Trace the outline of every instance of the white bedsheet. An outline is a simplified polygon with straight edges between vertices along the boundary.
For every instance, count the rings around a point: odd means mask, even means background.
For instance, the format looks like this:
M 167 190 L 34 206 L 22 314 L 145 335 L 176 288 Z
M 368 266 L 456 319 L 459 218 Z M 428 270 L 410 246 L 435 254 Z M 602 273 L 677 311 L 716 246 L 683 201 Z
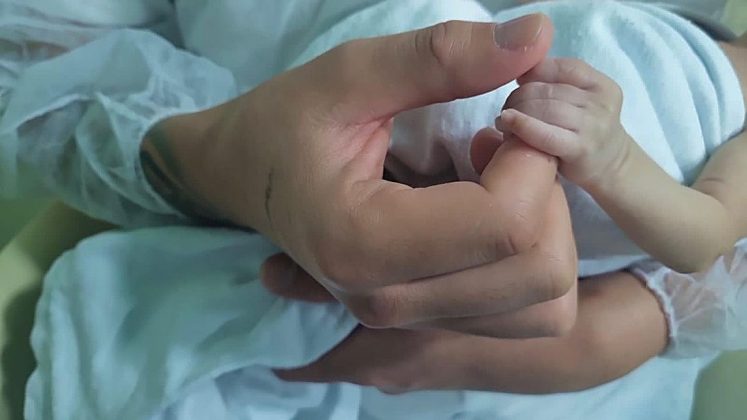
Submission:
M 355 319 L 338 304 L 320 305 L 286 301 L 265 292 L 257 278 L 260 262 L 276 250 L 259 236 L 232 231 L 174 227 L 104 234 L 88 239 L 56 262 L 46 278 L 31 341 L 39 364 L 28 385 L 26 415 L 28 420 L 202 420 L 206 419 L 257 420 L 471 419 L 594 420 L 687 420 L 698 370 L 711 359 L 654 359 L 631 374 L 608 385 L 580 393 L 545 396 L 522 396 L 476 392 L 422 392 L 395 396 L 385 395 L 374 389 L 345 384 L 287 384 L 274 377 L 268 368 L 302 365 L 313 360 L 344 338 L 356 325 Z

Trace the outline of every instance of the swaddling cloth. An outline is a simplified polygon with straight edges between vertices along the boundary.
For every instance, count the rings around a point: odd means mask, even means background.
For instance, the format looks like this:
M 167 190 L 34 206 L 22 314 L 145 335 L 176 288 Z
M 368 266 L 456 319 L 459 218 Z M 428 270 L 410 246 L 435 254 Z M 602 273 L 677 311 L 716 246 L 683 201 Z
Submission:
M 287 384 L 274 377 L 269 368 L 299 366 L 316 359 L 345 338 L 356 327 L 356 320 L 339 305 L 314 305 L 281 300 L 264 291 L 256 278 L 260 261 L 275 250 L 260 237 L 227 231 L 184 228 L 162 228 L 104 235 L 89 239 L 57 262 L 46 279 L 31 341 L 39 364 L 28 384 L 26 414 L 30 420 L 79 419 L 280 419 L 527 419 L 602 418 L 611 420 L 632 418 L 686 419 L 691 401 L 681 390 L 691 386 L 702 361 L 654 360 L 630 375 L 607 385 L 578 394 L 539 397 L 470 392 L 423 392 L 394 397 L 350 384 Z M 660 163 L 683 180 L 696 174 L 706 152 L 721 142 L 741 123 L 743 108 L 731 111 L 729 89 L 738 92 L 726 61 L 697 29 L 681 19 L 654 9 L 599 1 L 535 5 L 498 14 L 494 19 L 502 21 L 539 9 L 550 15 L 559 29 L 555 54 L 570 55 L 577 44 L 591 55 L 586 59 L 609 74 L 623 73 L 632 59 L 608 57 L 607 51 L 643 50 L 654 63 L 661 50 L 678 48 L 694 62 L 672 61 L 660 65 L 684 92 L 662 89 L 660 96 L 641 91 L 632 103 L 652 111 L 636 134 L 658 133 L 667 140 L 665 126 L 680 118 L 699 133 L 700 150 L 692 159 L 673 152 L 674 147 L 665 142 Z M 438 173 L 440 165 L 454 165 L 463 179 L 473 176 L 467 158 L 468 140 L 477 129 L 490 124 L 510 88 L 474 99 L 410 112 L 398 120 L 392 151 L 403 166 L 422 174 Z M 317 40 L 297 62 L 304 61 L 349 38 L 409 30 L 449 19 L 488 20 L 492 17 L 474 2 L 415 0 L 389 0 L 350 16 Z M 654 106 L 651 97 L 684 108 L 671 115 Z M 629 77 L 649 89 L 647 78 L 635 70 Z M 629 104 L 624 119 L 630 124 L 638 114 Z M 632 27 L 641 39 L 625 35 Z M 418 137 L 424 121 L 427 136 Z M 620 408 L 634 406 L 635 413 Z M 708 115 L 712 106 L 720 110 Z M 684 128 L 674 134 L 687 134 Z

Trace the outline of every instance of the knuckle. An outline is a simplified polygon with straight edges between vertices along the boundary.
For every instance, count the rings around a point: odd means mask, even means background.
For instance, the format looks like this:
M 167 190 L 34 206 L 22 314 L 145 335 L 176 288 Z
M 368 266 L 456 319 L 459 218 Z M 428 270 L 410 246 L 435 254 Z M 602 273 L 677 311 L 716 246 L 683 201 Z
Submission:
M 319 254 L 318 261 L 319 270 L 323 278 L 328 282 L 334 285 L 341 290 L 350 293 L 360 293 L 365 292 L 376 286 L 378 277 L 376 268 L 365 258 L 361 257 L 364 253 L 358 250 L 343 249 L 339 247 L 340 251 L 334 252 L 324 252 Z
M 538 91 L 540 97 L 548 99 L 554 98 L 557 94 L 555 85 L 550 83 L 537 83 L 538 86 L 536 88 Z
M 386 328 L 393 328 L 399 326 L 400 318 L 400 310 L 399 300 L 395 295 L 384 290 L 380 290 L 370 295 L 360 297 L 351 308 L 352 313 L 365 327 L 381 329 Z
M 537 118 L 542 121 L 547 121 L 557 114 L 559 110 L 556 102 L 551 101 L 547 100 L 540 100 L 537 105 Z
M 538 240 L 540 231 L 538 221 L 534 214 L 535 213 L 531 207 L 531 203 L 526 200 L 520 199 L 512 203 L 511 209 L 507 211 L 502 219 L 506 224 L 507 228 L 506 232 L 509 251 L 514 255 L 526 252 L 534 246 Z M 505 242 L 501 241 L 500 247 Z
M 574 78 L 578 78 L 584 80 L 588 77 L 588 73 L 589 67 L 585 62 L 580 59 L 570 58 L 560 60 L 561 65 L 560 70 L 564 72 L 569 76 Z
M 607 80 L 602 86 L 602 92 L 599 100 L 602 110 L 607 114 L 614 114 L 619 112 L 621 108 L 623 100 L 623 93 L 622 89 L 618 84 L 611 80 Z
M 373 282 L 370 268 L 366 266 L 364 261 L 356 256 L 360 253 L 356 250 L 352 250 L 346 247 L 337 245 L 339 246 L 328 246 L 322 250 L 316 253 L 316 261 L 319 272 L 324 281 L 348 293 L 358 293 L 366 291 L 372 287 Z
M 550 303 L 549 304 L 547 315 L 544 326 L 546 335 L 550 337 L 561 337 L 569 334 L 574 327 L 577 319 L 578 308 L 577 301 L 577 297 L 575 293 L 567 293 L 566 295 Z
M 446 21 L 438 24 L 432 27 L 430 31 L 423 32 L 428 36 L 425 40 L 427 47 L 420 50 L 428 54 L 433 59 L 442 67 L 446 68 L 451 65 L 455 50 L 459 42 L 457 34 L 459 30 L 458 26 L 458 22 L 452 21 Z
M 610 79 L 607 76 L 597 70 L 585 61 L 577 59 L 565 59 L 559 70 L 570 80 L 574 80 L 580 89 L 604 89 Z
M 572 235 L 572 231 L 569 230 L 567 236 L 567 240 L 562 243 L 562 246 L 559 246 L 550 253 L 549 259 L 559 269 L 560 269 L 575 281 L 577 274 L 577 264 L 578 258 L 574 240 Z
M 316 246 L 319 251 L 316 254 L 317 266 L 322 277 L 333 284 L 346 291 L 353 291 L 350 289 L 355 289 L 360 286 L 355 273 L 355 266 L 349 263 L 350 259 L 345 254 L 347 251 L 335 246 L 327 244 L 320 247 Z
M 541 144 L 548 146 L 559 143 L 561 140 L 558 130 L 553 128 L 553 129 L 544 130 L 541 138 L 539 139 Z
M 391 249 L 388 239 L 388 230 L 383 227 L 383 218 L 386 212 L 379 210 L 379 205 L 372 203 L 370 206 L 357 205 L 351 208 L 347 215 L 347 227 L 350 240 L 346 245 L 349 261 L 360 268 L 359 276 L 367 283 L 372 283 L 386 275 L 386 268 L 380 263 L 388 259 L 387 250 Z
M 549 255 L 545 254 L 544 257 L 547 271 L 546 274 L 545 296 L 548 300 L 552 300 L 560 298 L 568 293 L 577 279 L 577 272 L 576 261 L 571 261 L 567 258 L 553 254 Z
M 562 246 L 549 244 L 555 241 L 540 240 L 537 247 L 533 248 L 530 260 L 534 271 L 533 276 L 538 282 L 535 289 L 536 297 L 536 302 L 546 302 L 555 300 L 565 296 L 577 281 L 578 274 L 577 259 L 575 247 L 572 241 L 564 241 Z
M 578 305 L 575 293 L 566 297 L 560 299 L 558 313 L 559 325 L 557 325 L 556 332 L 558 336 L 564 336 L 569 334 L 575 326 L 578 316 Z
M 576 308 L 569 305 L 565 305 L 559 304 L 548 319 L 546 321 L 546 325 L 544 325 L 544 335 L 548 337 L 562 337 L 568 335 L 574 327 L 576 322 L 577 312 Z
M 376 251 L 387 248 L 376 245 L 381 243 L 380 229 L 376 229 L 375 224 L 371 217 L 371 212 L 359 212 L 360 206 L 346 205 L 340 205 L 345 208 L 339 211 L 336 217 L 332 217 L 326 227 L 317 232 L 316 237 L 321 238 L 311 245 L 316 252 L 317 264 L 322 275 L 327 280 L 346 292 L 353 293 L 364 292 L 377 284 L 377 280 L 383 275 L 383 271 L 378 262 L 382 260 Z M 344 198 L 338 202 L 346 202 Z M 365 241 L 359 240 L 366 237 Z
M 470 80 L 460 80 L 459 61 L 459 56 L 469 41 L 469 28 L 466 23 L 457 21 L 447 21 L 434 25 L 426 30 L 418 31 L 415 37 L 415 45 L 416 55 L 427 63 L 431 63 L 442 76 L 441 80 L 447 87 L 451 87 L 450 93 L 454 94 L 457 85 Z

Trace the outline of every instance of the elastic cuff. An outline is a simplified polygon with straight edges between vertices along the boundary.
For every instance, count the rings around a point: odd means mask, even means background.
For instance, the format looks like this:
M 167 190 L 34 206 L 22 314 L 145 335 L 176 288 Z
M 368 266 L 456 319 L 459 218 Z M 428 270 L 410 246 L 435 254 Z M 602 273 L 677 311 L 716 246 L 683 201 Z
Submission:
M 187 216 L 178 209 L 173 206 L 158 193 L 153 187 L 147 178 L 143 169 L 139 152 L 134 164 L 134 169 L 140 185 L 146 193 L 160 209 L 164 209 L 182 219 L 186 221 L 192 219 Z M 189 112 L 194 112 L 180 109 L 169 109 L 154 116 L 141 126 L 141 130 L 138 134 L 139 141 L 138 144 L 138 150 L 140 150 L 147 134 L 154 126 L 162 121 L 175 116 L 182 115 Z
M 659 266 L 655 271 L 648 271 L 642 268 L 633 268 L 629 271 L 634 275 L 654 294 L 665 317 L 667 328 L 667 334 L 668 342 L 666 347 L 660 356 L 667 357 L 674 357 L 678 333 L 678 326 L 675 320 L 675 310 L 670 297 L 662 288 L 661 282 L 655 281 L 666 274 L 661 271 L 668 271 L 669 269 L 663 266 Z M 654 267 L 645 267 L 651 269 Z M 648 265 L 653 265 L 653 262 Z

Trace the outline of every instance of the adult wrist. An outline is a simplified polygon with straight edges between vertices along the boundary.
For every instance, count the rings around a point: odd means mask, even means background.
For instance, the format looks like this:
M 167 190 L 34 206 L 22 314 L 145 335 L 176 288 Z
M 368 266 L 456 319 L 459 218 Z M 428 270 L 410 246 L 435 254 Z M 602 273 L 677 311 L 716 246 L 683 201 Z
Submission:
M 206 110 L 168 117 L 154 124 L 146 134 L 141 144 L 141 163 L 147 179 L 155 191 L 175 209 L 191 219 L 206 223 L 231 224 L 254 228 L 255 223 L 251 215 L 255 213 L 250 206 L 255 202 L 249 192 L 251 182 L 236 172 L 237 163 L 230 156 L 245 155 L 235 149 L 235 144 L 228 135 L 231 115 L 236 107 L 233 101 Z M 242 178 L 242 182 L 235 181 Z

